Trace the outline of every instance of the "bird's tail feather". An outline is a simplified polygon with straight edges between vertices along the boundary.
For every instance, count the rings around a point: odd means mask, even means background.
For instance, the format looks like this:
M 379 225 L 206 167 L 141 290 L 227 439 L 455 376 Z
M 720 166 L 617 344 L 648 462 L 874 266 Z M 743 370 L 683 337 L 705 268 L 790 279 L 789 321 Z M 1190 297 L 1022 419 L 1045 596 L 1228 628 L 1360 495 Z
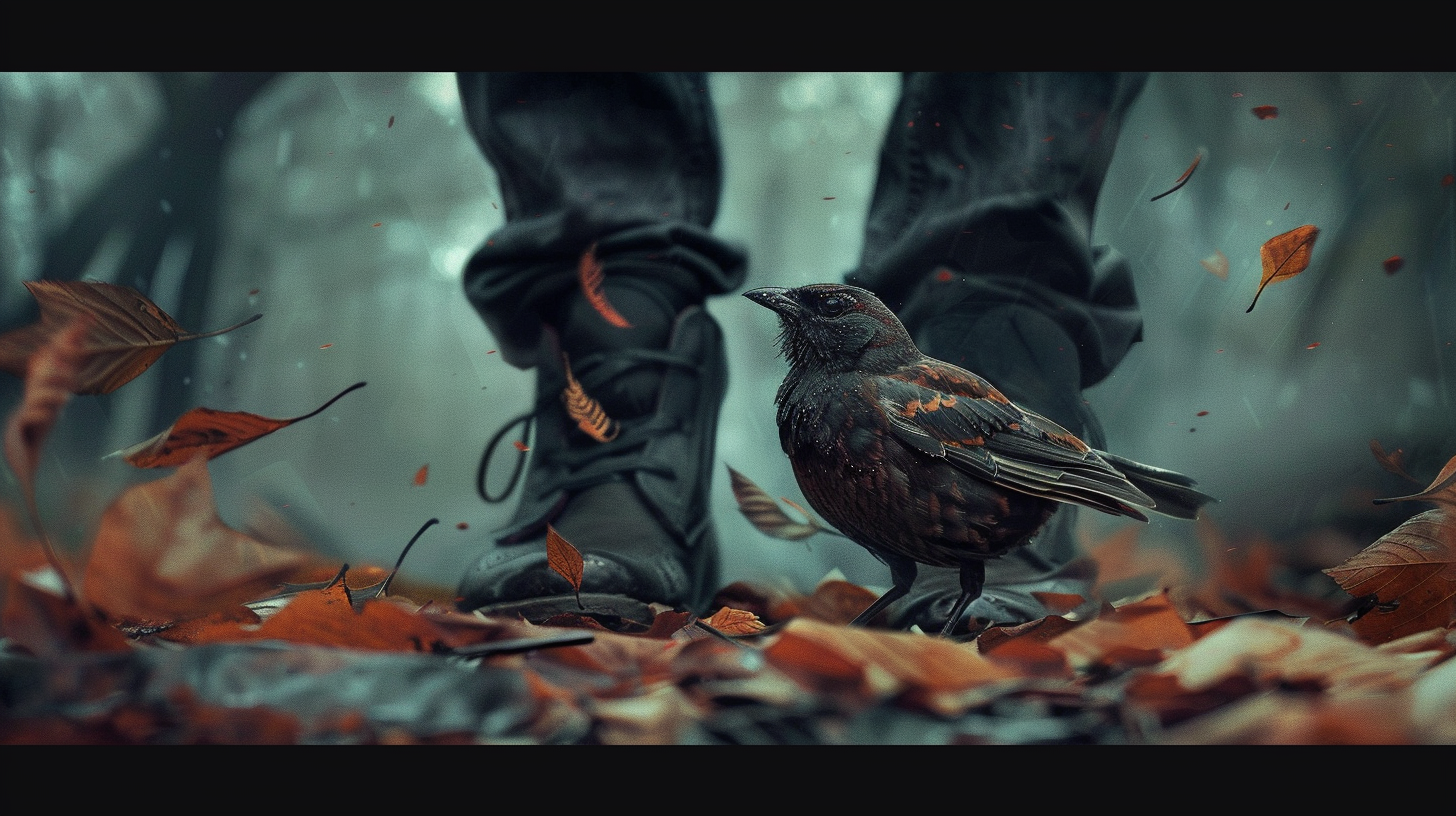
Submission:
M 1099 455 L 1125 474 L 1129 481 L 1155 501 L 1154 511 L 1165 515 L 1187 519 L 1195 519 L 1203 506 L 1218 500 L 1195 489 L 1196 482 L 1188 476 L 1172 471 L 1147 465 L 1103 451 L 1098 451 Z

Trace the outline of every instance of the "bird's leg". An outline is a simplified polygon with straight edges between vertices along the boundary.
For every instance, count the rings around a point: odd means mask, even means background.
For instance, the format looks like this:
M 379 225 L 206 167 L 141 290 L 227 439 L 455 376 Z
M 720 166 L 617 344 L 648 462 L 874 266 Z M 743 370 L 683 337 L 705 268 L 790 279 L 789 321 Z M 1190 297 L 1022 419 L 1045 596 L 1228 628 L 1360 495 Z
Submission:
M 968 560 L 961 565 L 960 572 L 961 593 L 940 633 L 942 637 L 950 637 L 952 631 L 962 615 L 970 604 L 981 595 L 985 579 L 985 562 L 981 560 Z
M 875 555 L 890 568 L 893 586 L 850 622 L 849 626 L 865 626 L 888 606 L 908 593 L 915 580 L 918 569 L 917 562 L 906 557 L 887 553 L 876 552 Z

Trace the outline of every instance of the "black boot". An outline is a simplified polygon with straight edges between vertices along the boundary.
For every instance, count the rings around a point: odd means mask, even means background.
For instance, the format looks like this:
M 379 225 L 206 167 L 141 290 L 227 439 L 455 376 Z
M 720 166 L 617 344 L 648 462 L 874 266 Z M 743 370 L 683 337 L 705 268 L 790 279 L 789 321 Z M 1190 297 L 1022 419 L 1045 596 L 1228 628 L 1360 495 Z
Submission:
M 530 438 L 523 494 L 512 521 L 499 532 L 495 546 L 467 570 L 459 585 L 460 607 L 495 614 L 519 614 L 536 622 L 567 611 L 593 615 L 609 625 L 620 619 L 651 622 L 650 602 L 698 612 L 718 588 L 719 546 L 711 520 L 709 494 L 718 412 L 726 390 L 727 370 L 720 328 L 701 305 L 680 306 L 660 281 L 623 274 L 608 278 L 603 290 L 609 303 L 632 325 L 628 330 L 610 325 L 578 290 L 564 299 L 554 314 L 547 315 L 538 360 L 537 402 L 533 412 L 507 425 L 489 445 L 481 464 L 480 489 L 487 501 L 501 501 L 512 491 L 522 464 L 516 466 L 510 485 L 497 494 L 485 483 L 489 462 L 504 441 Z M 610 441 L 597 441 L 569 415 L 560 394 L 567 385 L 565 365 L 582 388 L 618 426 L 601 434 Z M 570 583 L 548 566 L 545 541 L 548 524 L 584 555 L 580 608 Z M 533 434 L 518 428 L 521 424 L 534 425 Z

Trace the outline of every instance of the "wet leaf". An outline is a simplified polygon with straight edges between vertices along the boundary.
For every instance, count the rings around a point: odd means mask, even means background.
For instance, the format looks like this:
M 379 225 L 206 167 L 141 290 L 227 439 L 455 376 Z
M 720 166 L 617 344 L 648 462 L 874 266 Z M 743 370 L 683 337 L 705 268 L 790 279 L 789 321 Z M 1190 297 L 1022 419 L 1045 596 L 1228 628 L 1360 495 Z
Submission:
M 195 408 L 182 415 L 169 429 L 147 440 L 113 454 L 122 456 L 128 463 L 140 468 L 174 467 L 183 464 L 199 454 L 211 459 L 293 424 L 317 415 L 327 409 L 344 395 L 365 385 L 361 381 L 347 388 L 312 412 L 294 418 L 274 419 L 250 413 L 221 411 L 204 407 Z
M 200 333 L 189 332 L 140 292 L 129 287 L 94 281 L 62 281 L 42 280 L 23 283 L 39 303 L 40 317 L 35 323 L 0 335 L 0 370 L 23 377 L 28 359 L 53 335 L 79 314 L 93 317 L 86 338 L 87 363 L 79 373 L 73 394 L 107 394 L 143 373 L 172 346 L 180 342 L 224 334 L 261 318 L 261 313 L 224 329 Z
M 580 429 L 599 442 L 609 442 L 616 438 L 621 429 L 619 423 L 608 416 L 600 404 L 586 393 L 572 374 L 567 355 L 563 354 L 563 364 L 567 385 L 560 395 L 568 413 L 576 422 Z
M 1200 149 L 1190 165 L 1176 181 L 1174 185 L 1170 189 L 1151 198 L 1150 201 L 1156 201 L 1180 189 L 1186 184 L 1191 177 L 1204 156 L 1204 151 Z
M 1251 312 L 1264 288 L 1271 283 L 1293 277 L 1306 270 L 1311 260 L 1312 248 L 1320 230 L 1312 225 L 1304 225 L 1295 229 L 1271 238 L 1261 246 L 1262 279 L 1253 301 L 1246 311 Z
M 740 511 L 751 524 L 761 532 L 772 537 L 790 541 L 798 541 L 827 530 L 805 511 L 806 522 L 795 521 L 787 515 L 769 495 L 748 478 L 731 467 L 728 467 L 734 496 Z
M 546 543 L 549 567 L 568 581 L 576 594 L 578 607 L 584 609 L 580 599 L 580 594 L 584 568 L 584 561 L 579 551 L 557 532 L 553 526 L 548 525 Z
M 595 255 L 596 244 L 594 242 L 580 258 L 578 270 L 580 287 L 590 304 L 608 323 L 619 328 L 631 328 L 631 324 L 610 304 L 603 290 L 604 272 L 603 266 Z

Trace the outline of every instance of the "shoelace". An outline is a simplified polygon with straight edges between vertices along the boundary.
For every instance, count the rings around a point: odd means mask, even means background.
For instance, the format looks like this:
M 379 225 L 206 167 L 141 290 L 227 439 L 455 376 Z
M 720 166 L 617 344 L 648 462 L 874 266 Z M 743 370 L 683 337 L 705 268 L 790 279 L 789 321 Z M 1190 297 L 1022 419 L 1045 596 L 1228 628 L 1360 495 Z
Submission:
M 661 410 L 646 421 L 632 424 L 624 421 L 620 434 L 611 442 L 576 448 L 569 447 L 540 455 L 539 465 L 544 468 L 560 464 L 566 476 L 549 478 L 542 486 L 544 492 L 571 491 L 596 484 L 615 474 L 646 472 L 665 478 L 676 478 L 676 470 L 669 464 L 649 458 L 643 450 L 649 441 L 664 434 L 683 433 L 687 428 L 687 419 L 680 416 L 668 416 Z M 698 373 L 701 369 L 697 362 L 682 355 L 660 350 L 626 349 L 602 355 L 592 355 L 582 359 L 577 379 L 588 393 L 595 387 L 644 366 L 662 366 Z M 532 409 L 512 419 L 493 436 L 483 451 L 477 473 L 477 491 L 486 502 L 499 503 L 508 498 L 518 485 L 525 466 L 527 450 L 520 450 L 504 490 L 493 496 L 486 485 L 490 464 L 498 447 L 512 429 L 521 426 L 523 436 L 529 439 L 536 418 L 546 406 L 559 399 L 559 393 L 541 394 Z

